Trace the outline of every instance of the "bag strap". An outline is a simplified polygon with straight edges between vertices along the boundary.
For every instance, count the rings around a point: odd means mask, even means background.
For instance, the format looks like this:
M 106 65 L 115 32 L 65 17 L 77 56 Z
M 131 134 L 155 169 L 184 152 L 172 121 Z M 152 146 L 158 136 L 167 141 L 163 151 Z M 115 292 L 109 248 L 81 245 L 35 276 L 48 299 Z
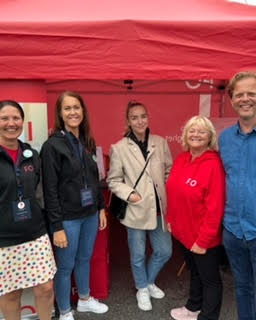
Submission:
M 148 158 L 144 167 L 142 171 L 135 184 L 133 188 L 134 189 L 135 189 L 139 182 L 148 164 L 150 158 L 148 156 Z
M 148 156 L 148 159 L 147 159 L 144 167 L 137 180 L 135 183 L 135 184 L 133 188 L 134 189 L 135 189 L 139 182 L 148 164 L 150 158 Z M 112 197 L 114 194 L 112 191 L 109 198 L 108 207 L 110 207 L 110 202 L 111 204 Z

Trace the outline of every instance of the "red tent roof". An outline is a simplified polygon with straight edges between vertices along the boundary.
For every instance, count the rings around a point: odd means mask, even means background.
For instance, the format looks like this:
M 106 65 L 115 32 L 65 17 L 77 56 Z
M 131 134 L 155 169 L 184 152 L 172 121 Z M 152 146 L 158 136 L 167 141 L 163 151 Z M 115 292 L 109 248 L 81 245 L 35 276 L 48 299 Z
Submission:
M 155 1 L 137 0 L 122 1 L 112 0 L 45 0 L 41 2 L 32 0 L 6 0 L 0 2 L 0 78 L 33 79 L 155 79 L 226 79 L 240 69 L 256 69 L 256 7 L 227 2 L 226 0 L 159 0 Z

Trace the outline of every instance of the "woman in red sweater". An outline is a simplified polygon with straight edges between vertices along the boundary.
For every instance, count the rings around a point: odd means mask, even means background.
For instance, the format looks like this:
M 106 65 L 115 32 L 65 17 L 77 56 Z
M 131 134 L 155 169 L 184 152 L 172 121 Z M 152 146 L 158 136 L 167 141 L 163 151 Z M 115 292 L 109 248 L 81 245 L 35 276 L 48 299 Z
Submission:
M 204 320 L 208 319 L 217 320 L 219 317 L 222 299 L 222 283 L 219 270 L 218 255 L 218 249 L 221 242 L 222 221 L 224 212 L 225 192 L 225 175 L 221 160 L 217 151 L 217 143 L 216 132 L 210 120 L 202 116 L 195 116 L 188 121 L 184 128 L 182 136 L 182 144 L 185 151 L 175 160 L 167 185 L 168 207 L 166 218 L 169 230 L 173 235 L 181 244 L 183 249 L 185 261 L 191 272 L 189 297 L 185 306 L 173 309 L 170 311 L 171 317 L 177 320 L 194 320 L 192 319 Z

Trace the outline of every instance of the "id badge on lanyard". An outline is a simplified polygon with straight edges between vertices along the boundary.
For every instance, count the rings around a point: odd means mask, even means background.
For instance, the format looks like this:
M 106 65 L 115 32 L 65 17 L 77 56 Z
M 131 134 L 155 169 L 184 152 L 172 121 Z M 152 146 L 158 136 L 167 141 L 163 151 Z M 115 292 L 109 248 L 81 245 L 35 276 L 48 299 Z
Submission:
M 86 207 L 93 205 L 94 205 L 95 202 L 92 188 L 87 186 L 86 182 L 86 178 L 85 171 L 86 170 L 84 157 L 81 156 L 81 160 L 82 176 L 83 183 L 85 187 L 80 190 L 81 204 L 81 206 L 85 208 Z M 82 149 L 80 149 L 80 152 L 82 156 Z M 82 147 L 81 143 L 79 146 Z
M 92 188 L 84 188 L 80 190 L 81 199 L 81 203 L 82 207 L 86 207 L 90 206 L 94 204 L 94 200 Z
M 31 202 L 27 199 L 20 199 L 20 200 L 12 202 L 13 215 L 15 223 L 16 222 L 18 222 L 30 219 L 32 218 L 30 203 Z
M 75 144 L 74 140 L 70 134 L 68 134 L 68 138 L 72 146 L 74 154 L 75 154 L 77 158 L 80 162 L 82 179 L 82 182 L 85 187 L 80 189 L 80 193 L 81 205 L 84 208 L 92 205 L 95 203 L 92 188 L 87 186 L 86 181 L 86 177 L 85 172 L 86 168 L 85 163 L 84 152 L 83 150 L 84 148 L 82 144 L 78 139 L 77 144 Z

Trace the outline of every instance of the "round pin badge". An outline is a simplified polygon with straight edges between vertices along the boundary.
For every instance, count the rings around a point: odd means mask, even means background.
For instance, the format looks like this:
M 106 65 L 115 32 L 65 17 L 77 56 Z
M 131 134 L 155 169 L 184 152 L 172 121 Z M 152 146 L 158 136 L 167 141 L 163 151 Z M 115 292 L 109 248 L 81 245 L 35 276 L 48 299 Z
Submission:
M 29 158 L 32 157 L 33 153 L 31 150 L 27 149 L 23 151 L 23 155 L 25 158 Z
M 24 209 L 25 205 L 26 204 L 22 201 L 21 200 L 18 204 L 18 208 L 21 210 Z

